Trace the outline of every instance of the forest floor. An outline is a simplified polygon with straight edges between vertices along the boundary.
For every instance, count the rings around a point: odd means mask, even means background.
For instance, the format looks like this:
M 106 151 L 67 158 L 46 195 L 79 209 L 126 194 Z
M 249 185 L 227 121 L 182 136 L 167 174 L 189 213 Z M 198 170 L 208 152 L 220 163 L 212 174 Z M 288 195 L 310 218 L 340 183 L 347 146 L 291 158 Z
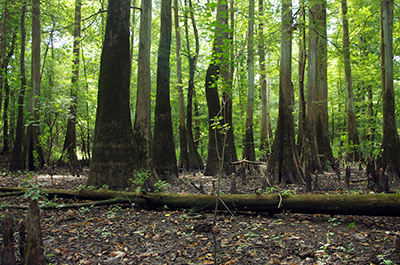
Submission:
M 213 264 L 213 234 L 202 229 L 202 224 L 210 223 L 213 218 L 213 212 L 204 212 L 190 215 L 188 210 L 172 211 L 167 209 L 153 210 L 145 210 L 136 205 L 126 204 L 118 204 L 109 206 L 83 207 L 77 209 L 49 210 L 42 210 L 40 215 L 46 260 L 51 264 Z M 270 217 L 266 214 L 247 212 L 230 212 L 223 210 L 218 213 L 214 234 L 217 247 L 217 264 L 400 264 L 400 254 L 395 251 L 394 243 L 396 235 L 400 230 L 400 217 L 355 216 L 283 213 Z M 74 190 L 86 185 L 87 176 L 83 174 L 79 177 L 60 172 L 51 179 L 47 174 L 24 174 L 14 175 L 3 173 L 0 177 L 0 186 L 22 186 L 28 182 L 33 182 L 43 188 L 69 189 Z M 370 192 L 367 188 L 365 177 L 358 169 L 352 169 L 352 184 L 348 188 L 343 181 L 338 184 L 336 175 L 329 172 L 319 178 L 320 190 L 315 193 L 341 193 L 362 194 Z M 182 192 L 195 194 L 200 193 L 190 182 L 198 186 L 202 183 L 206 193 L 211 187 L 211 178 L 197 174 L 181 174 L 178 181 L 166 189 L 171 192 Z M 14 218 L 15 231 L 19 220 L 26 218 L 27 210 L 20 207 L 28 205 L 28 200 L 21 196 L 0 198 L 0 209 L 1 223 L 7 207 Z M 237 188 L 239 193 L 253 193 L 261 187 L 261 178 L 256 175 L 246 176 L 245 182 L 238 181 Z M 77 200 L 55 198 L 50 201 L 42 197 L 41 204 L 58 204 L 75 203 Z M 305 188 L 297 185 L 286 185 L 292 194 L 305 194 Z M 227 179 L 221 182 L 222 192 L 228 193 L 231 185 Z M 390 189 L 398 193 L 400 187 L 398 182 L 393 182 Z M 19 253 L 16 257 L 20 263 Z

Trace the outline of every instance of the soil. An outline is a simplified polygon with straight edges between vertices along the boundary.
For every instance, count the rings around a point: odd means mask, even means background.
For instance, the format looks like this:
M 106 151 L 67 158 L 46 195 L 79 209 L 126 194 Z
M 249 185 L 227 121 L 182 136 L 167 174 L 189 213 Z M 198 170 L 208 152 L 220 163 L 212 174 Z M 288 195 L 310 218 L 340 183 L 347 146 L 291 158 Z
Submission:
M 214 216 L 212 212 L 203 212 L 191 213 L 187 210 L 173 211 L 167 209 L 151 210 L 142 209 L 139 205 L 121 204 L 108 206 L 82 207 L 77 209 L 49 210 L 42 210 L 40 218 L 46 259 L 49 264 L 214 264 L 214 245 L 217 252 L 217 264 L 400 264 L 400 246 L 396 249 L 395 241 L 400 229 L 399 217 L 354 216 L 310 214 L 297 214 L 286 212 L 272 216 L 247 212 L 231 212 L 221 208 L 216 217 L 216 225 L 211 233 L 210 229 Z M 78 189 L 86 185 L 87 172 L 82 172 L 79 177 L 60 172 L 52 176 L 40 172 L 36 173 L 13 175 L 4 173 L 0 178 L 0 186 L 22 186 L 30 183 L 45 188 L 68 189 Z M 343 180 L 339 183 L 335 174 L 327 173 L 318 179 L 320 190 L 314 193 L 369 193 L 364 175 L 353 168 L 351 187 L 346 186 Z M 181 173 L 179 180 L 164 189 L 171 192 L 199 193 L 200 185 L 206 193 L 211 191 L 212 177 L 206 177 L 199 173 L 187 174 Z M 5 208 L 8 208 L 14 219 L 14 232 L 20 219 L 26 219 L 28 202 L 29 198 L 19 197 L 0 197 L 1 224 L 3 222 Z M 244 181 L 238 180 L 236 184 L 238 193 L 249 193 L 260 192 L 262 178 L 256 174 L 245 176 Z M 50 200 L 43 196 L 39 199 L 41 204 L 62 204 L 79 202 L 71 199 L 54 198 Z M 285 189 L 294 194 L 305 193 L 305 187 L 296 185 L 287 185 Z M 221 192 L 228 193 L 231 188 L 230 179 L 224 179 L 221 183 Z M 392 181 L 391 190 L 395 192 L 399 191 L 399 182 Z M 14 233 L 15 243 L 16 251 L 18 234 Z M 278 188 L 271 189 L 267 192 L 278 192 Z M 17 263 L 20 264 L 20 256 L 17 252 Z

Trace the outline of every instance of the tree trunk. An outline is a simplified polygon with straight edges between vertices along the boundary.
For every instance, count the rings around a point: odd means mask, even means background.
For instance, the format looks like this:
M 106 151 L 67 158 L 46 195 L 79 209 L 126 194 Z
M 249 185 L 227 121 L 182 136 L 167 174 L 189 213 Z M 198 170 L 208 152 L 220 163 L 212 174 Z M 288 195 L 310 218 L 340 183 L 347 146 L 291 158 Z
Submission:
M 228 39 L 228 33 L 226 29 L 227 23 L 227 12 L 228 10 L 226 1 L 219 0 L 217 11 L 214 45 L 213 48 L 213 55 L 206 73 L 205 87 L 208 110 L 209 133 L 208 134 L 208 153 L 206 167 L 204 174 L 207 175 L 215 175 L 219 173 L 221 163 L 223 163 L 222 168 L 227 170 L 226 162 L 222 156 L 224 147 L 223 138 L 225 137 L 218 128 L 222 119 L 221 107 L 219 97 L 217 80 L 221 78 L 222 89 L 224 89 L 224 85 L 226 85 L 226 76 L 227 66 L 225 65 L 224 52 L 226 52 L 226 45 L 223 41 Z M 221 72 L 224 71 L 221 77 Z
M 155 112 L 155 116 L 153 142 L 153 160 L 156 171 L 160 179 L 173 180 L 178 177 L 178 173 L 175 149 L 171 116 L 170 93 L 170 67 L 169 62 L 170 58 L 171 36 L 171 31 L 172 27 L 171 22 L 171 0 L 161 0 L 161 19 L 160 38 L 158 54 L 157 77 L 157 90 Z
M 383 136 L 381 148 L 383 149 L 382 156 L 383 165 L 384 169 L 391 180 L 395 176 L 400 177 L 400 143 L 397 130 L 395 110 L 394 81 L 393 83 L 393 29 L 393 16 L 394 0 L 382 0 L 382 26 L 383 40 L 381 53 L 382 67 L 382 79 L 383 109 Z
M 198 32 L 191 0 L 187 1 L 185 0 L 185 5 L 189 11 L 194 33 L 195 41 L 195 55 L 193 56 L 191 55 L 189 35 L 189 28 L 187 20 L 188 15 L 185 15 L 184 19 L 186 38 L 187 50 L 189 62 L 189 80 L 188 85 L 187 108 L 187 118 L 186 122 L 187 126 L 187 139 L 189 155 L 189 170 L 203 170 L 204 166 L 202 159 L 199 154 L 194 140 L 193 131 L 193 124 L 192 120 L 193 114 L 193 109 L 194 85 L 194 81 L 196 66 L 200 48 Z
M 91 166 L 87 185 L 100 187 L 107 184 L 111 189 L 120 190 L 125 190 L 129 185 L 129 181 L 133 177 L 133 173 L 136 168 L 136 154 L 133 139 L 133 134 L 130 111 L 130 73 L 129 40 L 130 0 L 109 0 L 106 27 L 106 31 L 101 55 L 97 110 Z
M 40 5 L 40 0 L 32 0 L 32 49 L 31 72 L 31 87 L 29 111 L 29 115 L 30 119 L 27 131 L 27 148 L 28 164 L 29 170 L 34 170 L 39 163 L 42 168 L 45 162 L 41 146 L 39 142 L 39 113 L 38 113 L 40 93 L 41 77 L 40 73 L 41 63 L 41 51 L 40 53 L 41 38 Z
M 276 194 L 221 194 L 219 209 L 226 209 L 224 205 L 232 211 L 246 211 L 276 213 L 284 212 L 318 214 L 338 214 L 361 215 L 386 216 L 400 216 L 399 206 L 400 194 L 369 194 L 365 195 L 343 194 L 339 195 L 319 194 L 295 195 L 280 196 Z M 194 209 L 211 210 L 215 208 L 215 195 L 209 195 L 186 194 L 174 193 L 153 193 L 139 194 L 131 192 L 114 191 L 105 189 L 95 190 L 69 190 L 45 189 L 44 192 L 49 196 L 53 196 L 57 195 L 58 198 L 70 198 L 86 200 L 101 200 L 114 199 L 115 203 L 125 202 L 130 203 L 137 203 L 146 206 L 156 208 L 161 208 L 166 206 L 171 209 Z M 31 189 L 16 187 L 0 187 L 0 191 L 5 192 L 18 191 L 27 192 Z
M 151 42 L 151 33 L 152 11 L 152 0 L 142 0 L 141 5 L 140 27 L 139 34 L 139 44 L 137 90 L 136 107 L 134 127 L 134 141 L 137 152 L 137 168 L 152 172 L 150 181 L 155 182 L 158 178 L 153 165 L 151 153 L 151 74 L 150 66 Z
M 232 0 L 230 2 L 230 20 L 231 22 L 230 27 L 231 33 L 226 33 L 229 37 L 227 53 L 229 53 L 229 63 L 225 66 L 230 69 L 222 72 L 222 73 L 227 76 L 226 85 L 225 89 L 222 92 L 223 109 L 222 111 L 224 123 L 228 125 L 228 128 L 226 129 L 225 150 L 225 161 L 228 162 L 237 161 L 237 157 L 235 141 L 234 136 L 234 129 L 232 119 L 232 94 L 233 88 L 234 64 L 234 59 L 235 55 L 233 47 L 234 31 L 234 4 Z M 225 34 L 224 37 L 228 37 Z
M 25 22 L 26 4 L 25 0 L 22 5 L 21 12 L 21 20 L 20 24 L 21 30 L 21 44 L 20 61 L 21 83 L 21 87 L 20 92 L 18 98 L 18 110 L 17 125 L 14 146 L 12 155 L 12 159 L 10 165 L 10 171 L 14 171 L 23 170 L 25 166 L 25 162 L 23 154 L 24 130 L 24 106 L 25 89 L 27 84 L 25 74 L 25 51 L 26 37 Z
M 16 263 L 15 253 L 14 248 L 15 241 L 14 240 L 13 217 L 10 215 L 8 210 L 6 208 L 4 217 L 3 234 L 3 244 L 0 255 L 0 264 L 7 265 L 15 265 Z
M 75 15 L 74 32 L 73 55 L 73 65 L 71 85 L 71 93 L 70 114 L 67 123 L 67 129 L 65 138 L 64 143 L 62 156 L 66 150 L 69 162 L 73 165 L 77 164 L 76 147 L 76 130 L 77 108 L 78 93 L 79 85 L 78 87 L 79 73 L 79 63 L 81 35 L 81 12 L 82 0 L 75 0 Z
M 351 70 L 350 49 L 349 32 L 349 28 L 347 14 L 347 0 L 341 0 L 342 15 L 343 25 L 343 57 L 346 88 L 346 103 L 347 125 L 347 130 L 348 134 L 347 141 L 347 146 L 345 156 L 345 161 L 354 161 L 354 162 L 359 160 L 359 153 L 358 149 L 359 141 L 357 129 L 356 117 L 354 103 L 354 98 L 353 91 Z
M 247 97 L 246 120 L 246 127 L 244 158 L 253 161 L 255 160 L 254 137 L 253 134 L 253 123 L 254 101 L 254 41 L 253 43 L 254 35 L 254 0 L 249 0 L 249 11 L 248 34 L 247 56 L 248 68 L 248 92 Z
M 179 168 L 185 169 L 189 169 L 189 157 L 187 141 L 187 137 L 185 119 L 184 96 L 182 86 L 182 69 L 181 46 L 181 39 L 179 23 L 179 13 L 178 0 L 174 0 L 174 23 L 175 27 L 176 47 L 176 56 L 177 56 L 176 60 L 177 66 L 176 64 L 177 70 L 177 83 L 176 87 L 178 92 L 179 114 L 179 131 L 180 147 L 179 164 Z
M 322 165 L 329 165 L 333 168 L 335 168 L 334 163 L 334 159 L 329 139 L 329 127 L 328 104 L 328 88 L 327 65 L 327 38 L 326 5 L 326 0 L 318 2 L 317 7 L 317 28 L 318 34 L 317 38 L 316 61 L 316 95 L 317 99 L 316 112 L 316 136 L 320 161 Z
M 305 16 L 305 7 L 304 0 L 302 0 L 300 4 L 300 26 L 299 31 L 300 29 L 299 40 L 299 64 L 298 62 L 299 68 L 299 90 L 298 94 L 299 96 L 298 105 L 299 103 L 298 112 L 298 125 L 297 146 L 297 150 L 301 153 L 304 137 L 305 124 L 306 116 L 306 104 L 304 92 L 304 82 L 306 63 L 307 56 L 306 47 L 306 29 L 305 25 L 306 21 Z M 300 158 L 303 154 L 299 153 Z
M 306 125 L 302 152 L 303 158 L 302 160 L 306 169 L 311 172 L 317 171 L 323 172 L 319 157 L 315 123 L 316 125 L 316 110 L 317 94 L 316 90 L 317 86 L 317 45 L 318 41 L 317 28 L 316 29 L 317 23 L 316 17 L 317 13 L 317 6 L 315 5 L 309 9 L 309 23 L 310 27 L 309 34 L 309 46 L 308 59 L 309 57 L 307 76 L 307 84 Z
M 269 162 L 270 170 L 273 175 L 274 182 L 278 182 L 284 185 L 288 182 L 304 182 L 303 177 L 303 173 L 299 167 L 298 161 L 299 163 L 295 141 L 294 118 L 292 112 L 294 105 L 294 91 L 291 79 L 292 34 L 292 27 L 291 23 L 292 15 L 292 4 L 291 0 L 282 0 L 282 21 L 280 61 L 279 94 L 279 105 L 278 124 L 275 133 L 275 137 L 272 149 L 272 153 Z
M 261 123 L 260 136 L 260 144 L 261 160 L 266 161 L 269 154 L 268 132 L 267 123 L 267 92 L 266 73 L 265 60 L 264 27 L 264 22 L 263 24 L 264 18 L 264 6 L 263 4 L 264 0 L 259 0 L 259 15 L 260 19 L 258 36 L 259 34 L 259 43 L 258 47 L 260 70 L 260 89 L 262 109 L 261 110 L 261 120 L 260 125 Z

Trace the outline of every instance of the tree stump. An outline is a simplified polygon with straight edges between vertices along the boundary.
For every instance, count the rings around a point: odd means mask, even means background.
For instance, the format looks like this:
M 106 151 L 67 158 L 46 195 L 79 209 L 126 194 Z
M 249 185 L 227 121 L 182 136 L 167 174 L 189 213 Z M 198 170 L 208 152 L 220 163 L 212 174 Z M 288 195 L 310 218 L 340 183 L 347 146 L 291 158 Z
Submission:
M 1 264 L 4 265 L 15 265 L 16 261 L 14 249 L 14 245 L 13 226 L 13 219 L 9 212 L 7 208 L 5 212 L 4 224 L 4 228 L 3 245 L 1 252 Z
M 19 250 L 21 258 L 25 257 L 24 256 L 24 247 L 26 235 L 26 227 L 25 223 L 23 219 L 21 219 L 19 223 L 18 229 L 19 237 Z
M 379 173 L 378 188 L 378 192 L 383 192 L 387 193 L 389 190 L 389 185 L 388 181 L 387 174 L 386 175 L 383 168 L 381 168 Z
M 41 231 L 40 220 L 39 221 L 40 211 L 39 206 L 37 200 L 31 200 L 29 206 L 28 214 L 27 219 L 27 238 L 24 249 L 26 250 L 25 253 L 24 264 L 31 265 L 42 265 L 46 264 L 44 256 L 44 250 Z

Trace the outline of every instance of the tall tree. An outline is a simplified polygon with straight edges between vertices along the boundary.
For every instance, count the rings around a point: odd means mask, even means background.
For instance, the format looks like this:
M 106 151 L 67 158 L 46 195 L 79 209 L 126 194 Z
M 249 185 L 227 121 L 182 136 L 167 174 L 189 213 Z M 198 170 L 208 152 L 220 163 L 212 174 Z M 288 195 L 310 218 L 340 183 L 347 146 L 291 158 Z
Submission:
M 346 98 L 347 129 L 348 134 L 347 141 L 347 147 L 345 157 L 345 161 L 359 161 L 359 153 L 358 149 L 359 141 L 357 129 L 356 115 L 355 111 L 351 69 L 350 48 L 349 28 L 349 24 L 347 16 L 347 0 L 341 0 L 342 17 L 343 27 L 343 57 L 345 78 Z
M 188 15 L 184 15 L 184 20 L 186 40 L 187 54 L 189 61 L 189 77 L 187 97 L 187 109 L 186 113 L 187 135 L 187 140 L 189 155 L 189 164 L 188 168 L 191 170 L 202 170 L 204 166 L 202 159 L 198 152 L 194 139 L 193 132 L 193 124 L 192 120 L 193 114 L 193 101 L 195 85 L 194 82 L 196 67 L 200 48 L 200 44 L 198 32 L 195 18 L 192 4 L 192 0 L 185 0 L 185 4 L 186 10 L 189 10 L 191 20 L 194 34 L 195 42 L 195 53 L 192 57 L 190 46 L 189 28 L 187 19 Z
M 175 27 L 176 47 L 176 53 L 177 59 L 176 63 L 177 77 L 177 85 L 176 87 L 178 92 L 179 114 L 179 131 L 180 147 L 179 166 L 180 168 L 189 169 L 189 156 L 187 144 L 187 138 L 185 118 L 185 111 L 184 98 L 182 86 L 182 69 L 181 46 L 181 39 L 179 21 L 179 11 L 178 0 L 174 0 L 174 23 Z
M 63 153 L 66 151 L 68 158 L 72 165 L 75 165 L 77 161 L 76 150 L 76 128 L 77 110 L 78 90 L 79 86 L 78 82 L 79 78 L 79 59 L 80 53 L 81 31 L 81 12 L 82 0 L 75 0 L 75 21 L 74 26 L 73 59 L 73 64 L 71 84 L 71 96 L 70 111 L 67 123 L 67 129 L 63 149 Z
M 21 86 L 18 98 L 18 105 L 17 125 L 14 146 L 12 154 L 12 159 L 10 165 L 10 171 L 16 171 L 24 169 L 25 165 L 25 161 L 23 156 L 24 128 L 24 103 L 25 91 L 27 83 L 26 81 L 25 64 L 25 52 L 26 36 L 25 21 L 26 5 L 26 1 L 23 1 L 21 9 L 21 18 L 20 22 L 21 34 L 21 39 L 20 62 L 20 72 Z
M 254 139 L 253 132 L 253 123 L 254 101 L 254 40 L 254 14 L 255 6 L 254 0 L 249 0 L 249 11 L 248 34 L 248 45 L 247 49 L 248 63 L 248 93 L 247 97 L 246 120 L 246 128 L 244 157 L 249 160 L 254 161 L 255 159 Z
M 31 87 L 29 111 L 29 117 L 30 119 L 27 131 L 27 148 L 28 164 L 29 170 L 35 170 L 36 158 L 38 155 L 40 164 L 42 167 L 45 163 L 41 146 L 39 142 L 39 112 L 38 110 L 39 106 L 40 88 L 41 80 L 40 76 L 41 62 L 41 54 L 40 47 L 41 41 L 40 0 L 32 0 L 32 45 L 31 74 Z
M 104 185 L 108 185 L 110 189 L 121 190 L 125 190 L 129 185 L 129 180 L 133 177 L 133 173 L 136 168 L 136 154 L 133 141 L 133 134 L 130 110 L 130 72 L 129 39 L 130 0 L 109 0 L 105 36 L 101 56 L 98 90 L 98 96 L 97 111 L 91 165 L 89 176 L 87 183 L 88 185 L 100 187 Z
M 265 55 L 265 49 L 264 44 L 265 46 L 264 35 L 264 22 L 263 24 L 264 16 L 264 3 L 263 5 L 264 0 L 259 0 L 259 16 L 260 20 L 258 28 L 258 40 L 259 43 L 258 48 L 259 57 L 260 73 L 260 88 L 261 100 L 262 108 L 261 113 L 260 144 L 260 150 L 262 153 L 262 160 L 266 160 L 268 155 L 269 149 L 268 141 L 267 112 L 267 87 Z
M 151 80 L 150 59 L 152 11 L 152 0 L 142 0 L 141 5 L 140 27 L 139 34 L 139 44 L 137 90 L 136 107 L 134 127 L 135 145 L 138 157 L 137 164 L 139 168 L 152 172 L 151 179 L 154 182 L 157 178 L 152 161 L 151 152 Z
M 306 117 L 303 147 L 302 148 L 303 162 L 308 172 L 317 170 L 321 172 L 322 168 L 319 157 L 318 150 L 318 145 L 316 135 L 316 103 L 318 102 L 317 93 L 317 45 L 318 41 L 317 22 L 317 4 L 314 4 L 309 10 L 309 27 L 310 25 L 309 34 L 308 64 L 307 79 L 307 88 L 306 111 Z
M 171 32 L 172 28 L 171 17 L 171 0 L 161 0 L 161 15 L 160 38 L 158 53 L 157 74 L 157 90 L 155 112 L 155 116 L 153 142 L 153 159 L 155 168 L 158 175 L 161 179 L 173 180 L 177 178 L 178 173 L 172 124 L 170 98 L 170 64 Z
M 206 175 L 214 175 L 218 174 L 223 158 L 223 138 L 218 128 L 222 117 L 220 99 L 219 101 L 218 80 L 220 78 L 221 66 L 225 64 L 224 53 L 226 46 L 224 42 L 228 38 L 227 31 L 227 10 L 228 10 L 226 1 L 220 0 L 218 2 L 216 19 L 215 36 L 213 46 L 212 58 L 208 67 L 206 74 L 205 87 L 208 111 L 208 123 L 209 127 L 208 138 L 208 152 L 205 172 L 203 173 Z M 225 84 L 226 78 L 221 81 L 222 86 Z M 223 66 L 222 71 L 226 71 L 228 69 Z M 223 168 L 228 169 L 224 164 Z M 223 77 L 227 76 L 224 72 Z
M 327 64 L 327 32 L 326 9 L 327 2 L 324 0 L 318 3 L 316 7 L 317 11 L 316 18 L 317 42 L 316 53 L 316 96 L 317 100 L 316 111 L 316 135 L 318 148 L 318 152 L 320 157 L 320 161 L 323 165 L 328 164 L 334 167 L 334 159 L 329 139 L 329 128 L 328 105 L 328 87 Z
M 306 29 L 305 25 L 306 21 L 305 14 L 305 5 L 304 0 L 300 0 L 300 21 L 299 32 L 300 30 L 299 39 L 299 60 L 298 67 L 299 75 L 298 80 L 299 86 L 298 97 L 299 95 L 298 120 L 298 126 L 297 145 L 297 149 L 300 153 L 299 154 L 301 158 L 302 147 L 304 136 L 305 123 L 306 115 L 306 104 L 304 90 L 304 82 L 306 63 L 307 56 L 306 49 Z
M 393 18 L 394 0 L 382 0 L 381 29 L 382 36 L 381 53 L 382 67 L 381 65 L 382 73 L 383 115 L 383 124 L 382 155 L 383 167 L 392 179 L 395 176 L 400 177 L 400 143 L 396 125 L 395 104 L 393 73 Z
M 287 181 L 294 182 L 304 182 L 303 173 L 300 168 L 295 141 L 294 118 L 292 113 L 294 105 L 294 91 L 291 79 L 292 36 L 292 0 L 282 0 L 281 44 L 280 49 L 279 101 L 279 109 L 278 120 L 271 156 L 268 163 L 275 182 L 279 182 L 284 185 Z

